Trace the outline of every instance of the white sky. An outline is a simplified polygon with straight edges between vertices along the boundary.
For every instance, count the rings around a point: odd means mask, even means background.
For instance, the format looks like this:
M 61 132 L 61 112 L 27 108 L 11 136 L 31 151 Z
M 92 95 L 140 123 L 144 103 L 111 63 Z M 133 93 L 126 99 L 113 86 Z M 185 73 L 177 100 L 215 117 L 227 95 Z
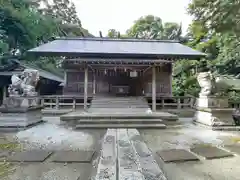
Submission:
M 82 23 L 83 27 L 87 29 L 91 33 L 99 37 L 99 31 L 102 31 L 103 35 L 106 35 L 109 29 L 114 29 L 118 30 L 122 34 L 124 34 L 128 28 L 132 26 L 135 20 L 142 16 L 148 15 L 152 15 L 160 17 L 164 22 L 175 22 L 179 23 L 182 22 L 183 32 L 186 32 L 187 28 L 191 21 L 191 17 L 186 13 L 186 8 L 188 4 L 191 0 L 71 0 L 75 3 L 79 17 Z

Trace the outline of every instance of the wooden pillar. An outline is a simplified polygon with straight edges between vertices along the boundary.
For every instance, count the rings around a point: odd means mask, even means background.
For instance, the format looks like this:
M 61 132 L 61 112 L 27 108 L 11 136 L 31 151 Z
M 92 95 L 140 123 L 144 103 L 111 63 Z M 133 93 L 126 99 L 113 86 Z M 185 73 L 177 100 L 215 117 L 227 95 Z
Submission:
M 64 86 L 66 86 L 67 82 L 67 71 L 65 69 L 64 74 Z
M 172 74 L 172 69 L 173 65 L 171 63 L 170 65 L 170 70 L 169 75 L 170 81 L 169 79 L 170 83 L 170 96 L 172 96 L 172 82 L 173 81 L 172 77 L 173 79 Z
M 88 68 L 86 65 L 85 69 L 84 82 L 84 109 L 86 110 L 87 109 L 87 105 L 88 93 Z
M 152 111 L 156 111 L 156 68 L 154 64 L 152 67 Z
M 94 70 L 93 75 L 93 95 L 97 94 L 96 93 L 96 75 Z
M 7 87 L 5 85 L 3 88 L 3 101 L 6 100 L 7 96 Z
M 57 109 L 58 111 L 59 107 L 59 100 L 58 96 L 56 96 L 55 100 L 56 106 L 55 104 L 55 109 Z

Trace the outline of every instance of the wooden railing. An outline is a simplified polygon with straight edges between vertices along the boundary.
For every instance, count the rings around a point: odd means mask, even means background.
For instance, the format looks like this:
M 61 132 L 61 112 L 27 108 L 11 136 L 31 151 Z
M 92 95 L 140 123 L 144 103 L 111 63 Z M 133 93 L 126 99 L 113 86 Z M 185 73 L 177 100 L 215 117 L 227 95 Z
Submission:
M 179 109 L 190 108 L 194 108 L 196 100 L 196 98 L 192 97 L 184 96 L 181 96 L 177 97 L 163 97 L 157 98 L 157 104 L 156 102 L 157 108 L 168 109 L 166 108 L 175 109 Z M 151 105 L 151 103 L 148 104 Z
M 169 108 L 178 109 L 191 108 L 195 108 L 196 106 L 196 97 L 186 96 L 181 96 L 179 97 L 164 97 L 158 98 L 157 102 L 156 104 L 158 108 Z M 229 101 L 229 108 L 240 108 L 240 100 L 239 102 L 233 101 Z M 151 106 L 151 103 L 150 104 Z
M 52 95 L 50 96 L 42 96 L 40 97 L 40 101 L 41 105 L 48 108 L 52 108 L 59 109 L 64 107 L 67 108 L 76 109 L 78 107 L 82 107 L 84 106 L 84 102 L 83 101 L 84 97 L 83 96 L 69 95 Z M 88 101 L 87 105 L 89 106 L 90 104 Z
M 40 101 L 41 105 L 45 107 L 59 109 L 63 107 L 75 109 L 78 107 L 83 107 L 84 105 L 83 100 L 83 96 L 69 95 L 53 95 L 51 96 L 42 96 L 40 97 Z M 173 109 L 185 109 L 189 108 L 191 109 L 195 108 L 196 104 L 196 99 L 195 97 L 185 96 L 180 96 L 178 97 L 162 97 L 157 99 L 157 108 L 168 109 L 168 108 Z M 229 104 L 229 108 L 240 108 L 240 102 L 231 102 L 230 100 Z M 90 105 L 90 101 L 88 101 L 87 105 L 89 106 Z M 149 104 L 151 107 L 151 102 Z
M 229 108 L 240 108 L 240 102 L 233 101 L 229 101 Z

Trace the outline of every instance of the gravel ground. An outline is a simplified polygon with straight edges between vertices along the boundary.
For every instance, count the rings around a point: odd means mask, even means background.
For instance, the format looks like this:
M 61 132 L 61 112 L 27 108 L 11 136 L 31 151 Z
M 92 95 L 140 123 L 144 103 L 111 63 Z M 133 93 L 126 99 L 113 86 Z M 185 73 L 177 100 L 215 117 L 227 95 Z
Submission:
M 101 139 L 105 132 L 104 130 L 92 130 L 76 131 L 66 127 L 61 126 L 57 118 L 53 118 L 47 122 L 43 124 L 38 125 L 29 129 L 15 133 L 1 134 L 4 136 L 10 141 L 18 141 L 24 150 L 40 149 L 56 151 L 54 150 L 95 150 L 101 141 Z M 69 164 L 57 163 L 51 163 L 46 160 L 44 163 L 13 163 L 12 169 L 14 169 L 13 173 L 9 173 L 9 175 L 5 177 L 1 178 L 1 180 L 87 180 L 91 173 L 92 169 L 92 165 L 88 163 L 73 163 Z
M 92 150 L 100 141 L 103 131 L 75 131 L 70 128 L 62 127 L 58 125 L 55 124 L 45 123 L 29 129 L 27 130 L 18 132 L 16 135 L 17 140 L 22 144 L 24 149 L 38 149 L 59 150 Z
M 206 129 L 193 125 L 186 121 L 182 123 L 182 125 L 177 127 L 159 131 L 160 130 L 141 130 L 140 133 L 150 149 L 154 152 L 158 150 L 164 149 L 181 148 L 188 149 L 193 146 L 197 144 L 203 145 L 208 144 L 214 145 L 220 147 L 224 147 L 224 145 L 235 144 L 239 144 L 240 140 L 240 132 L 228 132 L 214 131 Z M 217 159 L 211 160 L 206 160 L 201 157 L 199 157 L 201 161 L 197 163 L 196 162 L 174 163 L 161 163 L 161 168 L 163 168 L 169 180 L 230 180 L 238 180 L 240 176 L 240 156 L 233 156 L 235 157 Z M 157 155 L 156 158 L 160 158 Z
M 2 179 L 3 180 L 86 180 L 88 179 L 91 172 L 91 168 L 92 168 L 90 164 L 67 164 L 45 163 L 33 163 L 29 164 L 25 164 L 17 165 L 14 167 L 16 168 L 15 172 Z

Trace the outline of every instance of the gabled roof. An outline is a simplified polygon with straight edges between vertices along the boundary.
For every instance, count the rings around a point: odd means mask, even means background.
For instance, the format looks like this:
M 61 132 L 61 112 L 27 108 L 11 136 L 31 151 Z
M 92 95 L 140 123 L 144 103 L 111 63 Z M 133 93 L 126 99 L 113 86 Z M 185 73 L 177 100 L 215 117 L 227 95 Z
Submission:
M 206 56 L 206 54 L 199 52 L 176 41 L 145 40 L 143 39 L 120 39 L 98 38 L 58 38 L 58 39 L 30 50 L 29 49 L 28 53 L 40 56 L 66 56 L 75 57 L 98 58 L 125 58 L 148 59 L 170 58 L 179 59 L 184 59 L 182 58 L 191 59 L 198 59 L 202 57 Z

